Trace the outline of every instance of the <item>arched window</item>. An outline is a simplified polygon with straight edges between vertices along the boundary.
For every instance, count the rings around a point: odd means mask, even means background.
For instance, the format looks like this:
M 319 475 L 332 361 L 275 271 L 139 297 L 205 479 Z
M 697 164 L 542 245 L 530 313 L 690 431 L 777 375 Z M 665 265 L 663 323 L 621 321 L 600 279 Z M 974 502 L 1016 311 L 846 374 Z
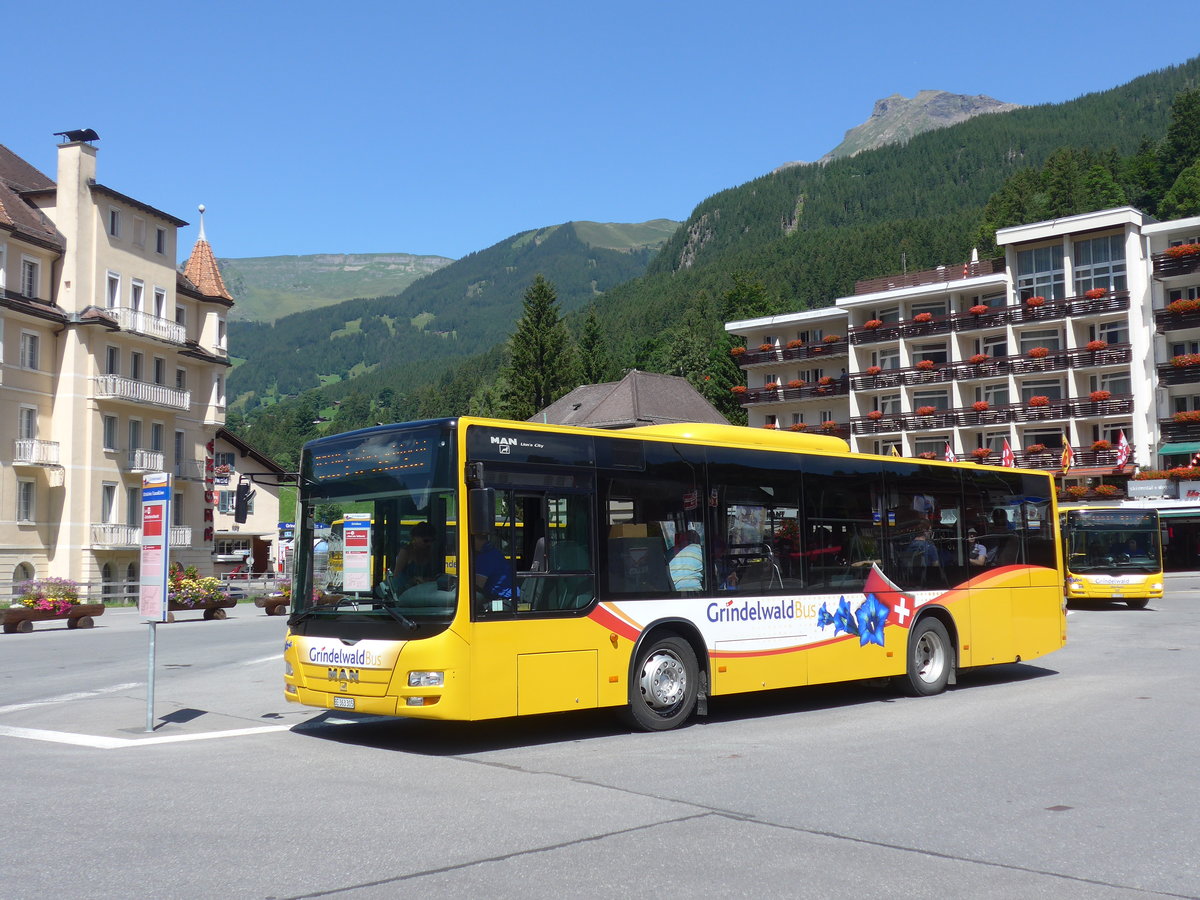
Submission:
M 132 562 L 128 564 L 126 571 L 126 582 L 124 586 L 125 598 L 136 601 L 139 595 L 139 581 L 138 568 L 136 563 Z
M 114 584 L 114 569 L 111 563 L 105 562 L 101 568 L 102 590 L 102 597 L 105 602 L 115 599 L 116 592 Z
M 16 565 L 13 571 L 12 582 L 12 593 L 15 598 L 20 593 L 19 586 L 25 582 L 33 580 L 35 576 L 33 566 L 25 561 Z

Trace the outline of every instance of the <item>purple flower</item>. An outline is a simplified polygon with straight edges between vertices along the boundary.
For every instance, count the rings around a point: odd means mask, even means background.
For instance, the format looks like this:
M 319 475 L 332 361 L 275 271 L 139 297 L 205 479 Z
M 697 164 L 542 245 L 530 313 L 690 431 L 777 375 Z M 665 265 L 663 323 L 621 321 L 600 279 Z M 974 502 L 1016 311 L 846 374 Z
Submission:
M 874 643 L 884 647 L 884 629 L 890 610 L 888 606 L 880 601 L 874 593 L 870 593 L 856 611 L 860 646 L 864 646 L 869 643 Z

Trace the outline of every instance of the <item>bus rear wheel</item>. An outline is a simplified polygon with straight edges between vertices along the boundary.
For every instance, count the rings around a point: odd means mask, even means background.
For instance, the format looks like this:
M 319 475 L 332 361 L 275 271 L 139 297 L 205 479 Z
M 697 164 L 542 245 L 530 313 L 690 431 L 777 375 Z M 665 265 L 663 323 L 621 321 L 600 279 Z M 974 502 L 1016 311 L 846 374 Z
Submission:
M 695 654 L 688 642 L 678 636 L 670 636 L 652 642 L 638 657 L 630 682 L 629 716 L 634 726 L 642 730 L 657 731 L 669 730 L 683 723 L 692 713 L 696 705 L 699 682 L 699 669 Z
M 909 637 L 907 671 L 902 683 L 906 693 L 912 696 L 927 696 L 942 692 L 947 686 L 954 662 L 954 654 L 947 630 L 940 620 L 927 616 L 915 625 Z

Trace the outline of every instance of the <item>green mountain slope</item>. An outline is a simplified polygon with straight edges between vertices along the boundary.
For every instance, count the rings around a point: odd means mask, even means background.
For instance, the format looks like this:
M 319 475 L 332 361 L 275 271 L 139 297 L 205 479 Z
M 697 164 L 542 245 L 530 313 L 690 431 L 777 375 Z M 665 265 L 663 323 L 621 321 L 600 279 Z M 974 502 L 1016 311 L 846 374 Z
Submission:
M 231 314 L 233 320 L 272 321 L 292 313 L 337 303 L 347 299 L 398 294 L 418 279 L 451 263 L 451 259 L 439 256 L 423 256 L 401 253 L 377 253 L 373 254 L 326 254 L 229 259 L 218 260 L 223 279 L 237 302 Z
M 539 272 L 555 284 L 563 310 L 578 309 L 611 288 L 642 273 L 654 251 L 645 241 L 660 244 L 670 224 L 662 222 L 637 226 L 570 223 L 521 233 L 429 274 L 398 295 L 353 300 L 280 318 L 273 323 L 233 322 L 230 327 L 231 351 L 244 359 L 229 376 L 229 387 L 236 408 L 250 409 L 263 402 L 369 373 L 377 381 L 380 370 L 389 370 L 388 383 L 403 391 L 443 372 L 456 359 L 479 352 L 505 340 L 520 310 L 522 295 Z M 580 230 L 597 240 L 632 248 L 619 250 L 591 245 L 580 237 Z

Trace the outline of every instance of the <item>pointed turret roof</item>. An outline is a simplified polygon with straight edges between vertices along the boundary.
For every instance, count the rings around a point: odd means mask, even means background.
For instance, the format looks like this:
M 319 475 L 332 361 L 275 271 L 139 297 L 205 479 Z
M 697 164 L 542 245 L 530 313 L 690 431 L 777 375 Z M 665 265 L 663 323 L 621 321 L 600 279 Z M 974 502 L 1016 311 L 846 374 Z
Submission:
M 219 298 L 232 302 L 232 298 L 225 286 L 213 251 L 205 236 L 203 216 L 205 208 L 202 204 L 199 209 L 201 215 L 198 238 L 189 257 L 184 266 L 183 273 L 204 296 Z

